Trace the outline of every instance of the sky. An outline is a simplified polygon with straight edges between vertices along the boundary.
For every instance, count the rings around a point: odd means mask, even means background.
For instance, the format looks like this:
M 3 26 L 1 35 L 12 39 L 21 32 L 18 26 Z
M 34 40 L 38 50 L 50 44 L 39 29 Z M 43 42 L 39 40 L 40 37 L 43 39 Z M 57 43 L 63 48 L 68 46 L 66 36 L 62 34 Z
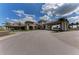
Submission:
M 21 21 L 26 20 L 32 20 L 37 21 L 41 19 L 49 20 L 49 21 L 53 20 L 53 22 L 56 18 L 65 17 L 72 23 L 73 22 L 79 22 L 79 4 L 77 3 L 0 3 L 0 26 L 3 25 L 4 22 L 8 21 L 12 21 L 23 20 Z
M 45 15 L 40 12 L 41 10 L 41 6 L 42 8 L 43 3 L 38 4 L 40 3 L 28 3 L 30 4 L 24 3 L 26 4 L 21 3 L 17 4 L 19 3 L 15 3 L 11 4 L 13 3 L 5 4 L 7 3 L 3 3 L 1 4 L 0 5 L 0 26 L 2 22 L 3 24 L 5 20 L 6 21 L 8 19 L 19 19 L 24 17 L 18 17 L 20 16 L 16 15 L 15 11 L 14 13 L 13 10 L 21 10 L 19 11 L 23 10 L 24 12 L 25 13 L 31 15 L 35 15 L 35 17 L 36 15 L 35 20 L 39 20 L 39 17 Z

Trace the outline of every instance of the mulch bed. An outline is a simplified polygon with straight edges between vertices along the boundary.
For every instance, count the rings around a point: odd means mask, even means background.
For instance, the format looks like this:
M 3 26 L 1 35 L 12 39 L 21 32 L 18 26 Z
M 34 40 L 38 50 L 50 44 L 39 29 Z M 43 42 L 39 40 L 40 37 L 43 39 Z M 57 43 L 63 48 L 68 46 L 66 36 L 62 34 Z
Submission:
M 5 36 L 11 34 L 9 32 L 5 31 L 0 31 L 0 37 Z

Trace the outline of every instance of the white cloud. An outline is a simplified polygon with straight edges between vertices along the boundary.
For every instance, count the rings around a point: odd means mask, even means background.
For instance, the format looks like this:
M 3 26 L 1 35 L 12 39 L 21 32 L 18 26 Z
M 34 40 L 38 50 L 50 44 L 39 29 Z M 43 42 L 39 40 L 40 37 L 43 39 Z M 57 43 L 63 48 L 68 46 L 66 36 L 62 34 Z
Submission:
M 79 14 L 79 7 L 78 7 L 75 12 L 77 14 Z
M 56 10 L 56 14 L 63 16 L 67 16 L 72 14 L 72 13 L 76 12 L 76 11 L 79 6 L 79 4 L 75 3 L 77 4 L 73 3 L 67 3 L 61 6 L 61 7 Z
M 22 10 L 14 10 L 12 11 L 20 14 L 24 14 L 24 11 Z
M 23 11 L 25 10 L 11 10 L 16 13 L 17 16 L 21 17 L 22 16 L 26 16 L 24 17 L 28 16 L 32 16 L 35 17 L 35 15 L 27 14 Z
M 28 21 L 36 22 L 35 17 L 34 19 L 35 15 L 27 14 L 23 11 L 25 10 L 14 10 L 12 11 L 16 13 L 16 15 L 18 15 L 20 17 L 24 16 L 24 18 L 18 19 L 19 21 L 23 23 L 23 22 Z
M 25 22 L 26 21 L 38 22 L 34 19 L 34 17 L 33 16 L 27 16 L 21 20 Z
M 56 20 L 50 18 L 48 15 L 45 15 L 41 17 L 40 16 L 40 20 L 44 20 L 48 22 L 46 23 L 51 23 L 49 22 L 54 21 Z
M 8 20 L 11 18 L 7 17 L 5 18 Z
M 40 20 L 50 20 L 50 17 L 46 15 L 45 15 L 41 17 L 40 16 Z
M 26 14 L 24 12 L 23 10 L 11 10 L 16 13 L 16 15 L 20 17 Z
M 27 16 L 27 17 L 19 19 L 9 19 L 11 20 L 7 22 L 10 22 L 12 24 L 18 24 L 20 21 L 21 24 L 25 24 L 26 21 L 37 22 L 32 16 Z
M 57 8 L 58 9 L 61 5 L 62 7 L 63 3 L 47 3 L 43 5 L 42 8 L 42 12 L 45 13 L 50 16 L 53 16 L 52 12 L 53 14 Z
M 67 19 L 71 22 L 70 23 L 74 22 L 73 23 L 79 22 L 79 16 L 74 16 L 76 17 L 70 17 Z
M 16 23 L 21 22 L 23 25 L 26 21 L 37 22 L 32 16 L 28 16 L 20 19 L 9 19 L 11 20 L 7 22 L 13 23 Z
M 47 3 L 42 6 L 42 9 L 44 12 L 47 11 L 45 12 L 50 11 L 53 9 L 54 10 L 63 5 L 63 3 Z
M 54 13 L 56 16 L 67 16 L 73 13 L 73 12 L 77 12 L 75 11 L 79 10 L 78 6 L 79 8 L 79 4 L 78 3 L 74 4 L 76 3 L 54 3 L 50 4 L 51 3 L 47 4 L 44 4 L 42 7 L 43 12 L 42 10 L 42 12 L 47 14 L 48 15 L 52 16 L 51 15 L 53 16 Z

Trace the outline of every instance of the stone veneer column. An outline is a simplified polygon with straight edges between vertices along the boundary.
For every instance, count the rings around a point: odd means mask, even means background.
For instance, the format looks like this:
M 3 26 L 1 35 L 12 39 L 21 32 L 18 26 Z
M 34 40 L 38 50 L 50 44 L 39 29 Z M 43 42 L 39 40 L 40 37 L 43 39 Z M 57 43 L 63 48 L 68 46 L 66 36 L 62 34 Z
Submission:
M 45 29 L 47 30 L 48 29 L 48 25 L 45 25 Z
M 62 21 L 61 28 L 63 31 L 64 29 L 64 23 Z
M 27 23 L 26 28 L 26 30 L 29 30 L 29 25 Z
M 67 28 L 67 25 L 65 21 L 64 23 L 66 24 L 64 26 L 66 32 Z
M 33 27 L 33 30 L 35 30 L 35 26 L 31 26 Z

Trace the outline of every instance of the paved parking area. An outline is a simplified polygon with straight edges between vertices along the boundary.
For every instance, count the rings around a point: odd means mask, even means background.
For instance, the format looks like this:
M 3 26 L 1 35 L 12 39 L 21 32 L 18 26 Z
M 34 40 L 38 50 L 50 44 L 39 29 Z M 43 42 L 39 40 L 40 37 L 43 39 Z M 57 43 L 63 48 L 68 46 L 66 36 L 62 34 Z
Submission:
M 66 32 L 54 33 L 53 36 L 56 36 L 54 37 L 58 38 L 58 40 L 62 40 L 61 41 L 70 45 L 74 47 L 79 49 L 79 31 L 68 31 L 70 32 Z
M 62 55 L 67 54 L 65 55 L 74 54 L 79 54 L 79 31 L 75 31 L 65 32 L 55 33 L 51 31 L 41 30 L 37 30 L 35 31 L 21 32 L 17 35 L 12 36 L 7 38 L 5 38 L 2 40 L 0 40 L 0 54 L 9 55 Z

